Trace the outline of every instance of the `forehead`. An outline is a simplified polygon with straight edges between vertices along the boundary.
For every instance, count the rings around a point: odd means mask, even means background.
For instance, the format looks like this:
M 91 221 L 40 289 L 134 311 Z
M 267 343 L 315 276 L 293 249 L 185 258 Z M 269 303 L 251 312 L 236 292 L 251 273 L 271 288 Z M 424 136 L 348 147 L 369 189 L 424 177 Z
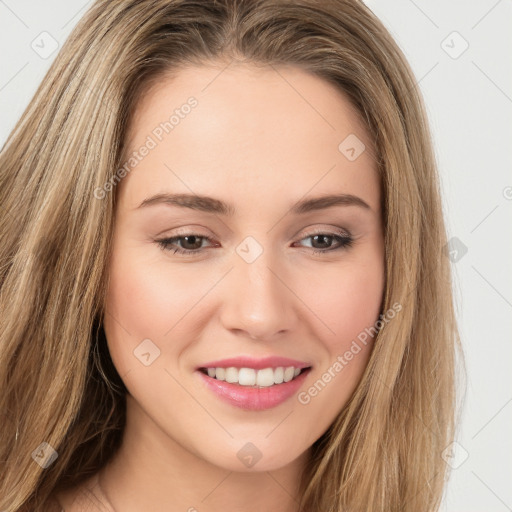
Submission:
M 334 191 L 363 195 L 372 208 L 379 209 L 380 191 L 372 141 L 356 109 L 345 94 L 332 84 L 299 68 L 291 66 L 258 66 L 243 64 L 185 67 L 173 76 L 163 77 L 144 93 L 136 107 L 127 137 L 125 160 L 144 146 L 153 146 L 120 184 L 122 199 L 133 206 L 150 194 L 170 191 L 213 195 L 235 202 L 236 197 L 246 200 L 261 198 L 288 200 Z

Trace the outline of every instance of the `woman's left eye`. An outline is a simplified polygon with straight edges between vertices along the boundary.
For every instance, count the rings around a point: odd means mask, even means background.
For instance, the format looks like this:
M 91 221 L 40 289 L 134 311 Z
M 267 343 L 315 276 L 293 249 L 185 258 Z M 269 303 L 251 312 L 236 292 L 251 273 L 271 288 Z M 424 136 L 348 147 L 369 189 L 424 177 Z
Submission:
M 189 234 L 162 239 L 156 241 L 164 250 L 171 251 L 175 254 L 189 255 L 192 256 L 203 252 L 205 248 L 201 246 L 203 241 L 212 241 L 209 237 L 191 233 Z M 338 247 L 322 247 L 318 248 L 312 247 L 312 252 L 316 254 L 339 250 L 351 247 L 354 241 L 351 235 L 341 231 L 337 233 L 329 233 L 321 232 L 313 233 L 300 240 L 312 239 L 314 244 L 329 245 L 334 241 L 338 242 Z M 182 247 L 176 245 L 177 241 Z

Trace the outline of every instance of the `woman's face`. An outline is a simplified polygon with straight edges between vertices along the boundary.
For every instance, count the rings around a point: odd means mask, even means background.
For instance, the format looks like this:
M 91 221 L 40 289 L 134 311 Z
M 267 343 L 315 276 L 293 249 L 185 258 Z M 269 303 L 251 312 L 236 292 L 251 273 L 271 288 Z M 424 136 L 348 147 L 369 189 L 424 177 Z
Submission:
M 384 286 L 384 251 L 379 180 L 370 139 L 348 99 L 327 82 L 294 67 L 258 68 L 246 65 L 223 67 L 192 67 L 182 70 L 175 79 L 164 79 L 139 102 L 127 141 L 126 159 L 133 165 L 111 193 L 118 195 L 109 285 L 104 326 L 112 359 L 128 390 L 128 419 L 141 429 L 141 439 L 151 431 L 153 446 L 161 457 L 176 444 L 203 460 L 231 471 L 266 471 L 283 467 L 302 455 L 329 427 L 356 388 L 371 352 L 371 336 L 363 344 L 358 336 L 378 321 Z M 309 368 L 288 383 L 296 368 Z M 327 196 L 339 196 L 339 200 L 321 200 Z

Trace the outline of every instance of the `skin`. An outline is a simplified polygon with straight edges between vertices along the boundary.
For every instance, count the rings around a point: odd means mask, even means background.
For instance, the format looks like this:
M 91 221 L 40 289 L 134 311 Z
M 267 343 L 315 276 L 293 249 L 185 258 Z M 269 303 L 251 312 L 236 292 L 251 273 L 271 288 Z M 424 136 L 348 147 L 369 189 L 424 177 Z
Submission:
M 116 511 L 220 511 L 228 510 L 292 512 L 297 510 L 298 481 L 312 444 L 327 430 L 355 390 L 368 361 L 373 343 L 369 343 L 305 406 L 294 396 L 279 406 L 261 412 L 247 411 L 225 403 L 208 390 L 194 370 L 204 362 L 241 355 L 257 357 L 279 355 L 307 362 L 313 367 L 300 391 L 307 390 L 346 351 L 359 334 L 378 320 L 384 288 L 384 244 L 381 211 L 381 190 L 371 140 L 354 107 L 337 88 L 297 67 L 259 68 L 247 64 L 217 65 L 184 68 L 175 79 L 166 78 L 142 97 L 128 135 L 128 154 L 142 146 L 153 130 L 192 95 L 199 103 L 117 186 L 117 210 L 104 326 L 112 359 L 127 388 L 127 425 L 121 449 L 100 474 L 101 487 Z M 237 213 L 230 217 L 162 204 L 137 208 L 144 199 L 163 192 L 207 195 L 232 203 Z M 288 212 L 298 200 L 330 193 L 348 193 L 362 198 L 371 209 L 339 205 L 297 216 Z M 164 249 L 154 240 L 186 234 L 211 237 L 195 243 L 204 250 L 191 258 Z M 354 246 L 314 255 L 312 250 L 338 247 L 337 239 L 314 241 L 315 230 L 325 234 L 349 230 Z M 355 134 L 367 147 L 355 161 L 349 161 L 337 148 L 349 134 Z M 235 248 L 249 235 L 263 247 L 263 253 L 251 264 L 240 257 Z M 134 355 L 135 348 L 146 338 L 160 348 L 160 356 L 146 367 Z M 251 469 L 242 464 L 236 453 L 250 441 L 263 456 Z M 191 248 L 182 237 L 173 247 Z

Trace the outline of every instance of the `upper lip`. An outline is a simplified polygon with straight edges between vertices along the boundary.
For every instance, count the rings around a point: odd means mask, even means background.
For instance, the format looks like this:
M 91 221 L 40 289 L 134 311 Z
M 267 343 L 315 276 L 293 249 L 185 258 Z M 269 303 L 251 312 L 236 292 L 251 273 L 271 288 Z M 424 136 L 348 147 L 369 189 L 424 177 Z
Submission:
M 195 369 L 197 370 L 204 368 L 215 368 L 219 367 L 224 368 L 232 367 L 243 368 L 262 369 L 267 368 L 288 367 L 292 366 L 299 369 L 307 368 L 311 366 L 309 363 L 288 358 L 285 357 L 271 356 L 263 358 L 255 358 L 248 356 L 239 356 L 225 359 L 207 362 L 202 364 Z

